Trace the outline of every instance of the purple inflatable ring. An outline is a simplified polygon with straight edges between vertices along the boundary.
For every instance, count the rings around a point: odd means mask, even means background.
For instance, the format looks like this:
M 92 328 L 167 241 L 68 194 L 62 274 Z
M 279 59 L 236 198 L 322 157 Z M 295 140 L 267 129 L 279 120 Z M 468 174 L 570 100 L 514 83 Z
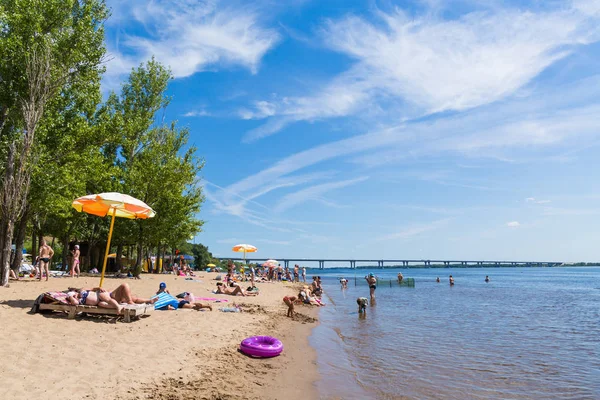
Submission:
M 283 343 L 278 339 L 268 336 L 253 336 L 255 337 L 250 337 L 243 340 L 240 345 L 240 350 L 245 354 L 256 357 L 274 357 L 279 355 L 283 350 Z

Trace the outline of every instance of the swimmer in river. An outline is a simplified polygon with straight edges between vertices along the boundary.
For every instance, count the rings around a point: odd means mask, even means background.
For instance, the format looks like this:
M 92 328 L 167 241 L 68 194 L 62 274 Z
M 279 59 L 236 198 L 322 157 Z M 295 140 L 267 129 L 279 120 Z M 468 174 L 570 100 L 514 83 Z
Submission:
M 370 290 L 370 298 L 371 304 L 374 304 L 375 300 L 375 293 L 377 282 L 377 280 L 372 272 L 364 279 L 368 282 Z
M 454 284 L 454 279 L 451 274 L 449 277 L 449 282 L 450 286 L 453 286 Z
M 402 273 L 400 272 L 397 277 L 398 279 L 398 283 L 400 284 L 402 283 L 404 278 L 403 277 Z
M 342 277 L 340 280 L 341 287 L 342 289 L 346 289 L 347 287 L 348 280 Z
M 440 279 L 441 278 L 437 277 L 436 282 L 439 283 L 440 283 Z
M 365 297 L 359 297 L 358 299 L 357 297 L 358 311 L 359 314 L 364 313 L 366 314 L 366 307 L 368 304 L 368 299 Z
M 489 276 L 486 275 L 485 280 L 486 284 L 487 283 L 490 281 Z

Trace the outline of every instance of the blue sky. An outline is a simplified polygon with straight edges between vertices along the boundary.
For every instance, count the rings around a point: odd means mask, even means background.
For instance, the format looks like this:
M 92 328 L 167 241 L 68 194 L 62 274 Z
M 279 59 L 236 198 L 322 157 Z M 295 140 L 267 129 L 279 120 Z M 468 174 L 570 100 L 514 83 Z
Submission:
M 168 92 L 173 98 L 165 116 L 191 128 L 191 139 L 207 162 L 202 176 L 207 198 L 200 217 L 207 222 L 195 241 L 205 243 L 218 257 L 232 256 L 231 247 L 238 243 L 255 244 L 261 257 L 319 257 L 600 261 L 600 160 L 600 1 L 443 1 L 261 0 L 253 2 L 216 0 L 109 0 L 114 12 L 106 27 L 110 60 L 104 82 L 104 90 L 117 89 L 131 68 L 153 56 L 171 67 L 175 79 Z

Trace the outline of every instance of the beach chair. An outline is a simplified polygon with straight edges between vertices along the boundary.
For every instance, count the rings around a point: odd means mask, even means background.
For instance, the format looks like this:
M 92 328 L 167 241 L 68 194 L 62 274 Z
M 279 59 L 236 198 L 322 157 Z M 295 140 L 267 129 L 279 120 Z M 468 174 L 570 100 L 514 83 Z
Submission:
M 119 316 L 116 309 L 103 308 L 95 306 L 79 305 L 68 304 L 66 292 L 47 292 L 38 296 L 31 310 L 32 313 L 39 313 L 59 311 L 67 313 L 69 319 L 74 319 L 77 314 L 81 313 L 102 315 Z M 128 323 L 143 316 L 150 315 L 154 309 L 153 304 L 135 304 L 133 305 L 125 305 L 123 312 L 124 321 Z

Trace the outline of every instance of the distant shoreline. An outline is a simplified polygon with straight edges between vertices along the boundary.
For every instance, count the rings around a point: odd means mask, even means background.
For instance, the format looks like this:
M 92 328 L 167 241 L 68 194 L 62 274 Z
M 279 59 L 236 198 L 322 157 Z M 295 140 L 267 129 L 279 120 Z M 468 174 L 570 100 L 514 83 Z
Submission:
M 471 269 L 494 268 L 557 268 L 566 267 L 564 268 L 573 267 L 600 267 L 600 263 L 578 263 L 576 264 L 565 264 L 549 266 L 533 266 L 502 264 L 503 265 L 489 264 L 470 265 L 456 264 L 445 265 L 441 264 L 421 265 L 414 265 L 404 266 L 402 265 L 386 266 L 381 267 L 376 265 L 370 266 L 358 266 L 354 268 L 346 267 L 326 267 L 322 269 L 310 267 L 305 267 L 309 270 L 323 271 L 324 270 L 341 270 L 354 269 L 358 270 L 367 269 L 443 269 L 458 268 Z

